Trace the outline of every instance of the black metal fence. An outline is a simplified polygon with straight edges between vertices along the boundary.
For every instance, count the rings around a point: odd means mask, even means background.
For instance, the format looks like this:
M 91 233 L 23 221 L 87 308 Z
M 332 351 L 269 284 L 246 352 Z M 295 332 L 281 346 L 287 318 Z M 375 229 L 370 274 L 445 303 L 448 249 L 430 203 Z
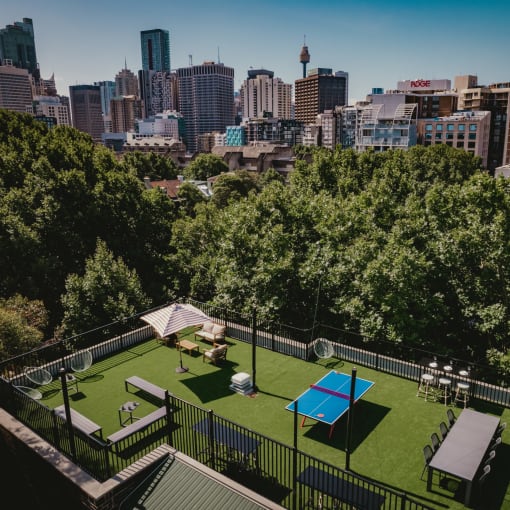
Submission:
M 152 328 L 140 322 L 141 314 L 72 338 L 49 344 L 0 364 L 0 405 L 68 456 L 80 467 L 99 480 L 104 480 L 125 468 L 161 444 L 168 443 L 189 456 L 203 462 L 291 509 L 302 508 L 312 499 L 322 498 L 323 507 L 334 506 L 339 495 L 347 491 L 353 507 L 362 497 L 373 498 L 385 508 L 426 509 L 425 505 L 374 481 L 327 464 L 293 448 L 275 441 L 172 396 L 167 404 L 172 413 L 113 445 L 101 439 L 68 428 L 66 421 L 55 415 L 54 411 L 15 388 L 30 384 L 25 375 L 25 367 L 43 367 L 56 376 L 61 367 L 69 367 L 74 353 L 84 349 L 90 350 L 95 360 L 105 359 L 129 346 L 142 342 L 154 335 Z M 314 356 L 314 338 L 325 337 L 334 343 L 335 357 L 418 382 L 423 369 L 422 359 L 442 359 L 432 353 L 382 342 L 372 342 L 358 335 L 322 324 L 307 330 L 261 321 L 207 304 L 192 302 L 216 320 L 226 325 L 228 336 L 250 344 L 254 336 L 257 346 L 306 360 Z M 510 408 L 510 393 L 509 388 L 492 383 L 501 376 L 486 367 L 449 358 L 442 361 L 471 369 L 470 381 L 472 396 Z M 221 430 L 227 430 L 225 438 L 243 437 L 243 443 L 256 444 L 255 450 L 233 448 L 216 437 Z
M 358 508 L 375 508 L 409 510 L 427 510 L 431 507 L 403 493 L 352 472 L 340 469 L 289 446 L 233 422 L 172 395 L 167 396 L 167 408 L 171 411 L 142 430 L 137 431 L 114 444 L 97 437 L 84 434 L 74 428 L 70 431 L 66 420 L 55 415 L 54 411 L 20 391 L 14 386 L 1 382 L 0 394 L 6 410 L 28 425 L 67 456 L 77 465 L 100 481 L 104 481 L 130 465 L 162 444 L 167 443 L 183 453 L 224 474 L 264 496 L 292 510 L 313 507 L 330 508 L 341 503 Z

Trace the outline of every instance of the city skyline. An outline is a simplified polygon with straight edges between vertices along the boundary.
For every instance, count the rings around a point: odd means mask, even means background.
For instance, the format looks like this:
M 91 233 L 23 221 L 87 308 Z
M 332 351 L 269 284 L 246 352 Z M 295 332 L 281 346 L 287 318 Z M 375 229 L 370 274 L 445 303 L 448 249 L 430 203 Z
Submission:
M 349 73 L 349 102 L 363 100 L 373 87 L 395 89 L 398 81 L 418 78 L 452 80 L 458 75 L 475 74 L 482 84 L 510 81 L 508 51 L 510 36 L 506 26 L 510 17 L 510 4 L 499 2 L 491 5 L 491 9 L 482 9 L 473 1 L 454 0 L 445 5 L 437 0 L 432 0 L 424 7 L 399 0 L 383 3 L 373 0 L 339 2 L 320 0 L 311 3 L 300 0 L 272 2 L 261 0 L 248 10 L 229 0 L 213 6 L 204 0 L 193 0 L 175 5 L 159 0 L 144 5 L 128 0 L 120 7 L 95 0 L 76 5 L 60 0 L 48 0 L 43 3 L 33 0 L 19 0 L 2 7 L 0 28 L 28 17 L 33 20 L 36 48 L 42 76 L 48 79 L 54 72 L 58 94 L 69 95 L 69 86 L 112 80 L 125 65 L 135 73 L 142 68 L 139 33 L 144 30 L 161 29 L 170 31 L 172 69 L 201 64 L 205 61 L 221 62 L 235 70 L 234 88 L 238 91 L 250 68 L 272 70 L 275 76 L 292 85 L 303 75 L 298 55 L 305 40 L 311 56 L 308 69 L 321 67 Z

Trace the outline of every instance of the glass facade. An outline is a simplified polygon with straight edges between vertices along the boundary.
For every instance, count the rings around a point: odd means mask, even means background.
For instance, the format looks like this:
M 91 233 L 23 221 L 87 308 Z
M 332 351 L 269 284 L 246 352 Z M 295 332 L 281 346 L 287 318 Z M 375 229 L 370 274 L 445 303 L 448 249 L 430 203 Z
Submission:
M 160 29 L 155 29 L 153 30 L 141 31 L 141 41 L 142 69 L 145 71 L 163 71 L 170 72 L 171 68 L 170 51 L 170 42 L 169 31 Z

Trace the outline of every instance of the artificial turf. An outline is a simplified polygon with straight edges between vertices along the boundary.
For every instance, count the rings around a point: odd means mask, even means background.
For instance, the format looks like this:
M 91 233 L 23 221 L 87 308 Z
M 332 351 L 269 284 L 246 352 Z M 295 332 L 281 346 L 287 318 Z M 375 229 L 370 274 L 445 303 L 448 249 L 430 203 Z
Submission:
M 178 397 L 224 417 L 285 444 L 292 445 L 294 436 L 293 415 L 284 407 L 331 369 L 351 373 L 354 364 L 333 358 L 308 362 L 272 352 L 262 348 L 256 349 L 256 394 L 249 397 L 232 392 L 229 388 L 232 375 L 241 372 L 252 374 L 252 347 L 248 344 L 227 339 L 229 345 L 227 361 L 218 366 L 202 361 L 202 354 L 182 352 L 182 362 L 189 370 L 183 373 L 175 372 L 180 363 L 176 349 L 151 340 L 93 364 L 87 371 L 79 375 L 79 392 L 70 393 L 71 406 L 103 427 L 104 438 L 119 429 L 118 407 L 126 401 L 135 399 L 124 389 L 124 380 L 135 374 L 168 390 Z M 430 440 L 430 434 L 439 430 L 439 422 L 446 421 L 446 408 L 442 403 L 426 401 L 416 396 L 417 383 L 357 365 L 357 376 L 375 382 L 374 386 L 355 406 L 351 444 L 350 469 L 364 476 L 381 482 L 440 508 L 464 508 L 453 492 L 455 484 L 445 488 L 435 487 L 434 492 L 426 492 L 426 475 L 420 479 L 424 463 L 422 449 Z M 346 428 L 347 420 L 345 415 L 337 424 L 330 440 L 327 425 L 307 420 L 304 427 L 298 429 L 298 449 L 336 466 L 345 468 Z M 510 433 L 505 431 L 493 465 L 493 472 L 484 487 L 484 509 L 510 508 Z M 63 399 L 59 381 L 55 380 L 43 390 L 43 403 L 51 408 L 60 405 Z M 510 422 L 510 410 L 481 402 L 472 402 L 472 407 L 480 411 L 498 415 L 502 421 Z M 141 399 L 136 414 L 142 416 L 154 410 L 156 405 Z M 197 340 L 202 350 L 211 346 Z M 189 332 L 186 338 L 193 340 L 193 334 Z M 457 415 L 461 408 L 453 408 Z

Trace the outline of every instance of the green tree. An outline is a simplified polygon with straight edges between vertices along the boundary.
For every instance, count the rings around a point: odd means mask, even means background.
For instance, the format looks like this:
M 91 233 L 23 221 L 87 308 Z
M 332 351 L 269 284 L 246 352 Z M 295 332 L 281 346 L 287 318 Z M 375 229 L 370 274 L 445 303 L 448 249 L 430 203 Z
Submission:
M 200 203 L 203 203 L 207 201 L 207 199 L 197 186 L 190 182 L 184 181 L 180 186 L 177 195 L 178 195 L 181 211 L 184 211 L 186 215 L 190 216 L 194 215 L 195 206 Z
M 116 259 L 103 240 L 98 240 L 95 255 L 87 260 L 84 275 L 70 274 L 66 280 L 66 293 L 62 296 L 63 314 L 62 328 L 65 335 L 73 335 L 128 317 L 141 310 L 146 309 L 149 305 L 149 300 L 142 290 L 136 271 L 129 269 L 120 257 Z
M 140 181 L 147 177 L 153 180 L 176 179 L 178 174 L 178 168 L 176 164 L 171 158 L 162 156 L 152 152 L 146 152 L 136 151 L 134 152 L 128 152 L 123 155 L 121 164 L 127 171 L 134 172 Z
M 245 170 L 241 170 L 233 173 L 226 173 L 219 176 L 214 183 L 213 190 L 212 203 L 218 207 L 224 207 L 231 201 L 237 201 L 242 198 L 247 197 L 250 192 L 258 190 L 256 180 Z
M 216 176 L 228 171 L 228 167 L 221 157 L 211 154 L 200 154 L 190 163 L 184 168 L 183 174 L 187 180 L 206 180 L 210 177 Z

